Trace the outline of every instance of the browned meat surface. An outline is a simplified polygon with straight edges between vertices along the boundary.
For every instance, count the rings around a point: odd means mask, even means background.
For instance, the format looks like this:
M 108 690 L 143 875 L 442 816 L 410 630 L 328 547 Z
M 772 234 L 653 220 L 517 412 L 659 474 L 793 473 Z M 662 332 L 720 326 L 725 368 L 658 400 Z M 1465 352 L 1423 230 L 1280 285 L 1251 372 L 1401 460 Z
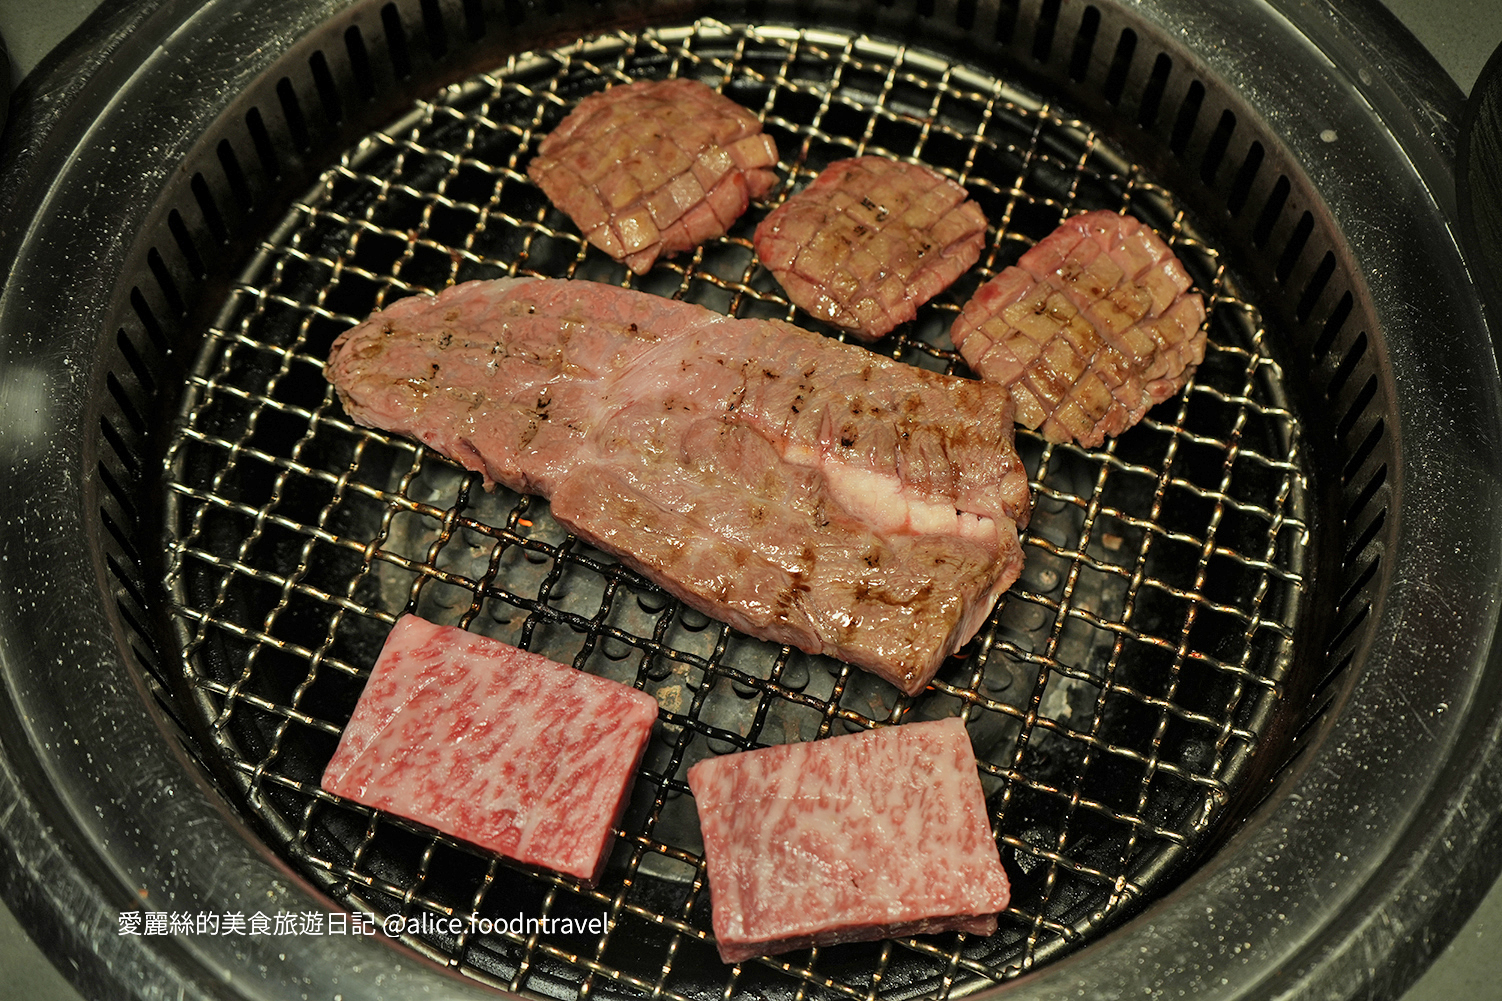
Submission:
M 765 195 L 776 183 L 777 150 L 754 114 L 699 81 L 678 78 L 659 81 L 639 81 L 587 96 L 540 144 L 527 172 L 557 208 L 569 216 L 591 243 L 640 274 L 648 271 L 658 257 L 689 249 L 726 232 L 753 199 Z
M 1014 449 L 1011 399 L 998 387 L 924 371 L 777 321 L 731 319 L 694 305 L 591 282 L 502 278 L 402 300 L 342 335 L 335 343 L 325 370 L 354 420 L 418 439 L 494 482 L 550 497 L 554 516 L 590 543 L 615 554 L 688 603 L 752 635 L 835 656 L 872 671 L 911 693 L 922 689 L 946 657 L 969 639 L 1022 568 L 1016 525 L 1029 515 L 1028 480 Z
M 797 948 L 957 930 L 983 935 L 996 931 L 998 913 L 1007 907 L 1011 890 L 992 834 L 971 740 L 961 719 L 951 718 L 888 727 L 822 740 L 782 745 L 701 760 L 687 774 L 703 834 L 716 946 L 725 963 Z
M 1135 219 L 1103 210 L 1074 216 L 979 289 L 952 326 L 951 338 L 971 367 L 983 380 L 1009 387 L 1016 402 L 1018 423 L 1041 431 L 1047 440 L 1095 446 L 1133 425 L 1152 407 L 1180 390 L 1205 355 L 1204 304 L 1180 262 L 1155 232 Z
M 779 281 L 793 303 L 814 316 L 871 341 L 915 317 L 918 307 L 945 289 L 976 262 L 985 244 L 986 218 L 962 186 L 927 167 L 876 156 L 865 156 L 836 162 L 821 172 L 812 184 L 783 203 L 759 225 L 753 239 L 758 256 Z

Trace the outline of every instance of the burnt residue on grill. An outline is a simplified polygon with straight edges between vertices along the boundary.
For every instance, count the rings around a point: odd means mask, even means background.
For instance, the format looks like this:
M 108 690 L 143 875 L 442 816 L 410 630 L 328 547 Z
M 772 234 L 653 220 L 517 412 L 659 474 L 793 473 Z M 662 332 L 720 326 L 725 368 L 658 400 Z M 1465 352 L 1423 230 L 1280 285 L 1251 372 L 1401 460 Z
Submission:
M 747 990 L 789 998 L 815 987 L 832 995 L 959 991 L 1010 978 L 1088 941 L 1165 887 L 1223 819 L 1266 739 L 1294 650 L 1307 579 L 1309 457 L 1269 324 L 1196 219 L 1155 176 L 1088 119 L 976 67 L 849 32 L 700 22 L 680 28 L 609 33 L 523 56 L 420 101 L 404 118 L 362 139 L 295 204 L 232 287 L 195 363 L 168 460 L 169 568 L 185 681 L 220 768 L 291 863 L 349 905 L 384 915 L 558 916 L 609 909 L 612 929 L 600 938 L 410 935 L 408 943 L 482 981 L 521 990 L 707 997 Z M 1126 210 L 1160 229 L 1210 303 L 1208 356 L 1188 386 L 1128 433 L 1093 451 L 1018 435 L 1036 498 L 1024 572 L 975 641 L 915 699 L 838 662 L 746 638 L 694 612 L 560 529 L 539 499 L 481 490 L 478 480 L 411 443 L 351 425 L 319 373 L 332 338 L 380 304 L 459 281 L 518 273 L 594 279 L 688 299 L 737 316 L 780 316 L 838 336 L 789 304 L 750 250 L 750 233 L 782 195 L 835 159 L 865 153 L 921 159 L 966 186 L 992 223 L 980 265 L 874 349 L 927 368 L 964 372 L 945 332 L 968 295 L 1073 211 Z M 696 759 L 745 748 L 952 714 L 967 720 L 1015 897 L 995 937 L 979 941 L 951 935 L 801 953 L 769 968 L 722 968 L 713 960 L 699 835 L 683 775 Z M 328 797 L 317 783 L 387 629 L 403 610 L 501 639 L 653 693 L 663 710 L 605 879 L 594 891 L 527 871 L 413 824 Z M 637 277 L 589 246 L 523 174 L 538 141 L 581 95 L 618 81 L 670 72 L 698 76 L 760 115 L 783 154 L 783 183 L 723 237 Z

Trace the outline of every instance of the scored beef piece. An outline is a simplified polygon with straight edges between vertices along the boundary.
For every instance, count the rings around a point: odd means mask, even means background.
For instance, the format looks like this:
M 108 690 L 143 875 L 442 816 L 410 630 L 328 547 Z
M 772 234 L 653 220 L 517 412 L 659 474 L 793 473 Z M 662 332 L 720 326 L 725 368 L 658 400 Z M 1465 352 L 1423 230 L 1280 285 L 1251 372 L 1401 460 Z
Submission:
M 916 316 L 917 308 L 948 287 L 976 262 L 985 244 L 986 218 L 961 185 L 924 166 L 876 156 L 864 156 L 831 163 L 807 188 L 787 199 L 758 226 L 753 241 L 759 258 L 780 282 L 791 301 L 811 315 L 847 330 L 862 339 L 874 340 Z
M 754 198 L 763 197 L 776 183 L 777 150 L 754 114 L 697 80 L 677 78 L 659 81 L 638 81 L 589 95 L 540 143 L 537 154 L 528 165 L 528 174 L 558 209 L 570 217 L 589 242 L 639 274 L 648 271 L 658 257 L 689 249 L 726 232 Z
M 405 614 L 393 627 L 321 780 L 322 789 L 347 799 L 419 822 L 524 863 L 573 875 L 591 887 L 599 881 L 636 771 L 657 714 L 657 701 L 644 692 L 478 635 Z
M 1075 215 L 978 290 L 951 327 L 951 339 L 973 370 L 986 381 L 1009 387 L 1016 402 L 1018 423 L 1041 431 L 1048 441 L 1095 446 L 1131 427 L 1152 407 L 1181 390 L 1205 354 L 1204 303 L 1179 260 L 1153 230 L 1133 218 L 1104 210 Z
M 551 498 L 553 516 L 586 541 L 619 557 L 688 604 L 749 634 L 854 662 L 910 692 L 922 690 L 944 659 L 973 635 L 1022 568 L 1016 528 L 1029 512 L 1028 478 L 1015 451 L 1010 398 L 1002 388 L 922 370 L 775 320 L 736 320 L 687 303 L 582 280 L 500 279 L 401 300 L 339 336 L 325 369 L 353 420 L 415 438 L 495 483 Z
M 716 945 L 724 962 L 812 946 L 957 930 L 984 935 L 997 930 L 997 914 L 1009 904 L 1009 886 L 990 827 L 974 753 L 964 724 L 957 717 L 882 728 L 818 741 L 783 745 L 701 760 L 687 774 L 702 829 Z

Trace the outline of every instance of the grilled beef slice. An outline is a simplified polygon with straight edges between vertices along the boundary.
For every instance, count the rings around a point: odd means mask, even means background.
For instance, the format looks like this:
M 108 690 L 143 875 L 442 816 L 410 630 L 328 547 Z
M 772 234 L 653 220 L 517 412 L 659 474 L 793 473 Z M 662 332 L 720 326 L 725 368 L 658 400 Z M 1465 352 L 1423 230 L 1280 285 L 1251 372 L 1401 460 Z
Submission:
M 753 242 L 759 258 L 777 278 L 792 302 L 808 313 L 871 341 L 914 318 L 918 307 L 949 286 L 976 262 L 985 244 L 986 218 L 961 185 L 925 166 L 876 156 L 864 156 L 835 162 L 823 170 L 809 186 L 786 200 L 757 227 Z
M 984 380 L 1008 387 L 1016 400 L 1018 421 L 1057 443 L 1074 440 L 1089 448 L 1125 431 L 1154 406 L 1180 390 L 1205 355 L 1205 308 L 1182 265 L 1153 230 L 1133 218 L 1095 210 L 1071 218 L 978 290 L 951 327 L 951 338 L 972 369 Z
M 697 80 L 679 79 L 637 81 L 588 96 L 540 143 L 537 156 L 528 164 L 528 174 L 558 209 L 570 217 L 590 242 L 640 275 L 650 269 L 657 257 L 692 248 L 727 231 L 753 199 L 765 195 L 776 183 L 777 150 L 754 114 Z
M 737 320 L 685 303 L 587 281 L 501 278 L 401 300 L 338 337 L 324 370 L 353 420 L 417 439 L 495 483 L 551 498 L 553 516 L 588 542 L 619 557 L 689 604 L 754 636 L 845 659 L 911 692 L 922 690 L 944 659 L 972 636 L 1022 567 L 1016 528 L 1030 513 L 1026 474 L 1014 449 L 1012 405 L 1006 391 L 978 382 L 924 371 L 774 320 Z

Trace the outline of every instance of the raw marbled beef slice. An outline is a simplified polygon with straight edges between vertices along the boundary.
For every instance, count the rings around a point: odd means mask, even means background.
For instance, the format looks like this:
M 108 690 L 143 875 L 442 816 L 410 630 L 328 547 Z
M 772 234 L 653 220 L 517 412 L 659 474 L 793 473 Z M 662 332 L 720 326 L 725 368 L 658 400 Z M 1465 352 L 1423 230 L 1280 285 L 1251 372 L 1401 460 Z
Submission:
M 972 369 L 984 380 L 1009 387 L 1017 404 L 1017 420 L 1055 442 L 1074 440 L 1090 448 L 1134 425 L 1150 408 L 1180 390 L 1205 355 L 1204 306 L 1181 263 L 1153 230 L 1131 217 L 1095 210 L 1071 218 L 980 289 L 952 325 L 951 338 Z
M 819 741 L 789 744 L 702 760 L 689 769 L 688 779 L 700 820 L 712 906 L 712 924 L 721 958 L 727 963 L 798 948 L 952 930 L 990 935 L 1009 900 L 1009 886 L 991 831 L 971 743 L 962 721 L 951 718 L 889 727 Z
M 598 882 L 638 764 L 657 714 L 656 701 L 646 693 L 493 640 L 406 614 L 394 625 L 320 784 L 328 792 L 424 824 L 516 860 L 571 875 L 591 886 Z
M 537 156 L 528 164 L 528 174 L 558 209 L 570 217 L 590 242 L 640 275 L 650 269 L 657 257 L 692 248 L 727 231 L 754 198 L 763 197 L 776 183 L 777 150 L 754 114 L 697 80 L 677 78 L 658 81 L 638 81 L 589 95 L 540 143 Z
M 948 287 L 977 261 L 985 242 L 986 218 L 962 186 L 925 166 L 874 156 L 863 156 L 831 163 L 807 188 L 787 199 L 758 226 L 753 242 L 760 259 L 778 279 L 792 302 L 812 315 L 872 341 L 915 317 L 918 307 Z
M 695 305 L 582 280 L 500 279 L 402 299 L 339 337 L 325 369 L 353 420 L 418 439 L 495 483 L 551 498 L 553 516 L 588 542 L 612 553 L 694 607 L 751 635 L 838 657 L 877 673 L 910 694 L 922 690 L 945 659 L 972 636 L 1022 567 L 1016 527 L 1029 516 L 1028 479 L 1014 448 L 1011 397 L 997 386 L 933 373 L 777 321 L 732 319 Z

